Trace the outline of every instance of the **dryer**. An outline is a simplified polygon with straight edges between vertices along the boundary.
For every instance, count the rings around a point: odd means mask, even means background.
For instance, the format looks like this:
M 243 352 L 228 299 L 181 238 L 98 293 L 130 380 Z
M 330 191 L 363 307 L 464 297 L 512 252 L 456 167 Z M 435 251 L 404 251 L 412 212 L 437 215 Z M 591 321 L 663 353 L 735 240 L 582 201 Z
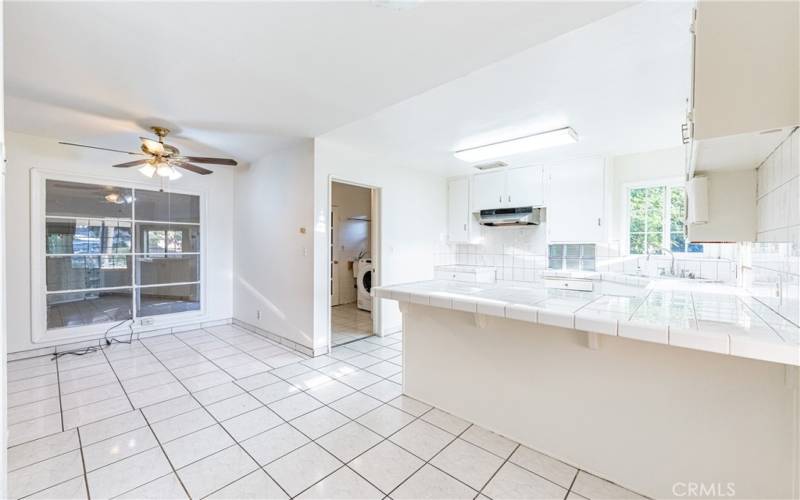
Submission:
M 357 285 L 357 308 L 367 311 L 372 311 L 372 298 L 370 294 L 372 283 L 372 278 L 373 266 L 371 257 L 358 260 Z

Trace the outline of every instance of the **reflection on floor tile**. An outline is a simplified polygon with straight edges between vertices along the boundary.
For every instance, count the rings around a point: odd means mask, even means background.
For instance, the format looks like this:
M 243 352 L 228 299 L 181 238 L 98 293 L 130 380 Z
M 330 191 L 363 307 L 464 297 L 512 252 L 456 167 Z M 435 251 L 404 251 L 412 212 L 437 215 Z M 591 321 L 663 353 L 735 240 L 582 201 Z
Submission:
M 480 492 L 491 498 L 566 497 L 572 498 L 637 497 L 634 493 L 402 394 L 402 335 L 372 336 L 336 348 L 331 354 L 310 359 L 234 326 L 222 326 L 120 344 L 85 356 L 63 357 L 54 363 L 48 356 L 11 362 L 8 367 L 14 378 L 8 385 L 13 423 L 9 429 L 9 491 L 13 497 L 61 499 L 94 498 L 307 498 L 311 499 L 430 498 L 475 498 Z

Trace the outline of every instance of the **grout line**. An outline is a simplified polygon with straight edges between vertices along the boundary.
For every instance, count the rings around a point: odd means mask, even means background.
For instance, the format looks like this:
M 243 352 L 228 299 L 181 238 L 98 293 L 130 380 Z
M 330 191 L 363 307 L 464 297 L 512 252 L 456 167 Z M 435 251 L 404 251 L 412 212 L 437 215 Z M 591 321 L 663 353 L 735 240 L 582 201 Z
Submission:
M 77 435 L 82 464 L 84 481 L 86 489 L 87 499 L 91 500 L 91 493 L 89 488 L 88 479 L 88 474 L 86 466 L 85 461 L 82 442 L 79 429 L 76 426 L 75 431 Z
M 60 382 L 59 360 L 59 356 L 55 358 L 56 370 L 56 375 L 58 388 L 59 408 L 60 417 L 61 423 L 61 431 L 64 432 L 64 416 L 63 414 L 64 410 L 62 402 L 62 398 Z M 87 492 L 88 490 L 88 483 L 87 485 Z M 85 465 L 84 467 L 84 473 L 85 471 Z M 80 444 L 80 437 L 79 442 Z
M 570 483 L 569 487 L 567 489 L 567 493 L 565 497 L 565 500 L 568 498 L 577 479 L 577 478 L 581 471 L 581 469 L 576 469 L 576 471 L 571 482 Z

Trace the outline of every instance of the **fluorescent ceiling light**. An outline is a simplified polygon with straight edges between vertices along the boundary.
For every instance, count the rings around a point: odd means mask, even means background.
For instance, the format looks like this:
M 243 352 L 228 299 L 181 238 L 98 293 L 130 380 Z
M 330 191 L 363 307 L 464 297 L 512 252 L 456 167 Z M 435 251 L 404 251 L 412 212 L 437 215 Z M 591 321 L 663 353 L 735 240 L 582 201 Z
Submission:
M 454 152 L 455 157 L 464 161 L 473 162 L 507 157 L 513 155 L 530 151 L 574 143 L 578 141 L 577 133 L 569 126 L 559 129 L 482 146 L 467 149 Z

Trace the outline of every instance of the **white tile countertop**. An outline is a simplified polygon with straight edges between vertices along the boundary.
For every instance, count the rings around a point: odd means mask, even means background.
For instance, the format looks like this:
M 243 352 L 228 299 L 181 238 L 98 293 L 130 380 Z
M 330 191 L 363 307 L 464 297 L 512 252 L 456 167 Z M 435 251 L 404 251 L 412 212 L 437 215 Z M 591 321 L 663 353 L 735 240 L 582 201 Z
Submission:
M 434 280 L 372 288 L 375 297 L 573 329 L 594 333 L 622 337 L 735 356 L 800 366 L 800 328 L 739 288 L 734 286 L 677 279 L 647 279 L 603 274 L 603 279 L 595 281 L 594 291 L 590 292 L 545 288 L 544 282 L 524 282 L 470 283 L 442 280 Z

